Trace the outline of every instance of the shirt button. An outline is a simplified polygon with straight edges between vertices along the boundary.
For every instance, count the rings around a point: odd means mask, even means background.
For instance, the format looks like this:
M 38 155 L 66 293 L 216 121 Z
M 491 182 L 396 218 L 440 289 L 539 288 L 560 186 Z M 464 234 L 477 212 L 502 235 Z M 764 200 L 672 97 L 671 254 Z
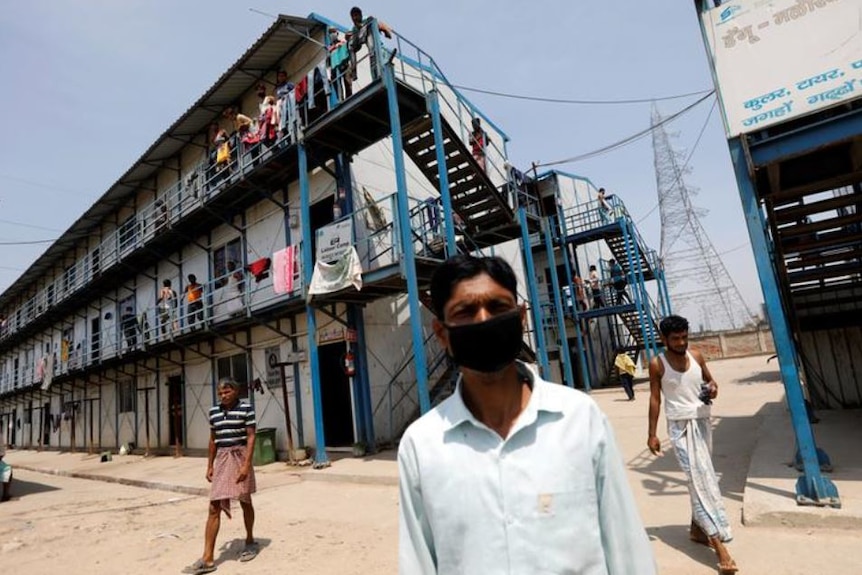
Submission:
M 511 515 L 507 515 L 505 518 L 506 523 L 509 525 L 513 524 L 514 522 L 514 520 L 512 516 Z

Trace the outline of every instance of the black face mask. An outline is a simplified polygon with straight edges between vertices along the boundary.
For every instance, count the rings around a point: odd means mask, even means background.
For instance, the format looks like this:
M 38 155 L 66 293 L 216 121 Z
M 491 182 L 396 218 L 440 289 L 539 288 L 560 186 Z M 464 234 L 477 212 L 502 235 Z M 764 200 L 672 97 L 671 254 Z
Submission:
M 492 373 L 501 370 L 515 360 L 522 346 L 523 328 L 520 309 L 515 309 L 481 322 L 454 326 L 444 324 L 449 333 L 450 352 L 454 360 L 459 366 L 485 373 Z

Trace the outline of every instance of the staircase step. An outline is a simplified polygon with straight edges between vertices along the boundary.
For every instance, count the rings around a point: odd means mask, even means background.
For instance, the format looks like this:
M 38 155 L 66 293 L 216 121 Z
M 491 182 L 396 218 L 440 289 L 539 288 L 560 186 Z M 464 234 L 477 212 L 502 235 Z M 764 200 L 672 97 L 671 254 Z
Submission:
M 820 266 L 790 273 L 787 274 L 788 283 L 792 286 L 797 283 L 828 279 L 833 278 L 852 275 L 858 275 L 862 267 L 858 261 L 853 261 L 844 263 L 820 267 Z
M 857 205 L 862 201 L 859 195 L 855 194 L 847 194 L 827 199 L 800 205 L 792 205 L 792 207 L 786 207 L 779 209 L 774 209 L 774 220 L 777 225 L 798 222 L 807 216 Z

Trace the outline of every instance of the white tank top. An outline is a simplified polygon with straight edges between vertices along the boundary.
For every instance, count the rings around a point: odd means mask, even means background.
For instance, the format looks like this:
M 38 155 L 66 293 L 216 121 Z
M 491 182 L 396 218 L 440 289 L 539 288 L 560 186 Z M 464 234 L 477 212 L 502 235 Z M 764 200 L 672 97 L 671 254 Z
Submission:
M 685 372 L 676 371 L 667 360 L 664 353 L 659 356 L 665 369 L 661 380 L 666 418 L 670 420 L 680 420 L 710 417 L 710 406 L 703 403 L 699 397 L 703 381 L 702 368 L 690 353 L 686 351 L 689 367 Z

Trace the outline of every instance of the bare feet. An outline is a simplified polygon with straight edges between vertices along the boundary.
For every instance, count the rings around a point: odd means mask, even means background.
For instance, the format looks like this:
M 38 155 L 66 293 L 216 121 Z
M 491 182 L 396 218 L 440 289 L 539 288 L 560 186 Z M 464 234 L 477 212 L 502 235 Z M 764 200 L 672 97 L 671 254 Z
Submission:
M 711 546 L 709 538 L 706 534 L 697 524 L 692 521 L 690 528 L 690 540 L 697 543 L 707 546 Z

